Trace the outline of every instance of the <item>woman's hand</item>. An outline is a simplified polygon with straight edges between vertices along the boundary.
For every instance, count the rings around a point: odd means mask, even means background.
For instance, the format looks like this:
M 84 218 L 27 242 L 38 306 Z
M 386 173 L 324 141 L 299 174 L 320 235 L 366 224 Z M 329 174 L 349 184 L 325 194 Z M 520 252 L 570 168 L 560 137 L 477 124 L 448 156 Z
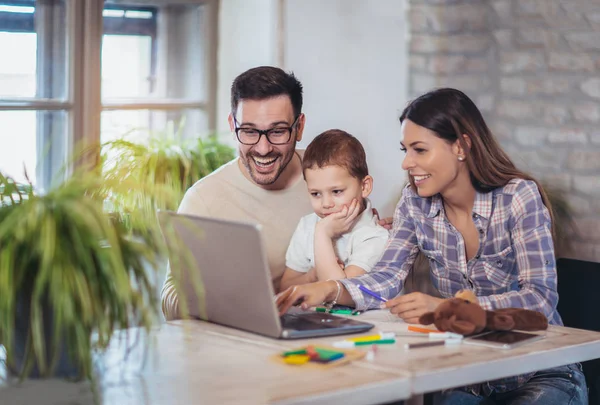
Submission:
M 360 213 L 361 205 L 357 199 L 353 199 L 350 206 L 344 206 L 341 211 L 329 215 L 321 220 L 317 224 L 317 232 L 323 232 L 327 237 L 332 239 L 337 237 L 350 231 L 354 225 L 356 219 Z
M 387 301 L 384 306 L 390 309 L 390 313 L 397 315 L 408 323 L 413 323 L 417 324 L 420 316 L 427 312 L 431 312 L 444 300 L 442 299 L 418 292 L 413 292 Z
M 280 316 L 286 313 L 291 306 L 300 304 L 302 309 L 306 310 L 307 309 L 322 304 L 323 302 L 332 301 L 337 293 L 337 285 L 335 281 L 326 281 L 320 282 L 293 286 L 289 288 L 277 295 L 276 303 L 278 310 Z
M 377 209 L 373 208 L 372 211 L 373 211 L 373 215 L 378 219 L 378 224 L 388 230 L 388 231 L 392 229 L 393 221 L 393 217 L 389 217 L 381 219 L 379 219 L 379 215 Z

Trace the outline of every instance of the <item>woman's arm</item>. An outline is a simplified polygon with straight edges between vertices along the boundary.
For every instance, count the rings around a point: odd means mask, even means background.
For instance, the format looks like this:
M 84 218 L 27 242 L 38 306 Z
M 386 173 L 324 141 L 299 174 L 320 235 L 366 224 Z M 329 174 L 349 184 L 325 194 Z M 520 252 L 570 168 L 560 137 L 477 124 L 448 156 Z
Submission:
M 409 202 L 405 192 L 396 209 L 394 217 L 394 225 L 388 242 L 379 261 L 371 271 L 363 276 L 340 280 L 347 290 L 358 309 L 379 308 L 383 303 L 368 295 L 363 294 L 357 286 L 362 285 L 388 299 L 396 296 L 402 289 L 404 281 L 410 270 L 418 252 L 418 246 L 414 220 L 409 211 Z
M 519 290 L 483 297 L 478 297 L 479 303 L 486 309 L 493 309 L 511 307 L 521 307 L 542 312 L 551 320 L 556 316 L 555 312 L 558 301 L 556 266 L 551 228 L 551 220 L 548 210 L 543 203 L 538 189 L 533 181 L 522 181 L 517 187 L 510 206 L 511 243 L 514 251 L 518 275 Z

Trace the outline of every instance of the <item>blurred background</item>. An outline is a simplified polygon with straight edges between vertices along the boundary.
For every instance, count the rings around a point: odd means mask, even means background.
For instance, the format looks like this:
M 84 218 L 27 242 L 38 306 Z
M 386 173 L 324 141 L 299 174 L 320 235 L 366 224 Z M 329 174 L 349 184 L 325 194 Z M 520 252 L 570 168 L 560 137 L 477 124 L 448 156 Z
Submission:
M 70 154 L 81 145 L 94 145 L 127 135 L 141 142 L 175 123 L 183 140 L 217 134 L 224 144 L 235 145 L 226 120 L 229 109 L 229 90 L 232 80 L 247 68 L 271 64 L 294 72 L 304 85 L 307 122 L 302 148 L 323 130 L 340 127 L 358 137 L 364 145 L 375 184 L 372 201 L 384 216 L 391 215 L 406 178 L 402 170 L 398 116 L 408 100 L 436 87 L 449 86 L 463 90 L 477 103 L 498 139 L 518 166 L 530 172 L 555 192 L 558 204 L 574 217 L 575 225 L 564 232 L 573 245 L 568 257 L 600 261 L 600 80 L 600 1 L 592 0 L 115 0 L 0 0 L 0 139 L 0 171 L 26 182 L 23 167 L 38 190 L 46 189 L 55 181 Z

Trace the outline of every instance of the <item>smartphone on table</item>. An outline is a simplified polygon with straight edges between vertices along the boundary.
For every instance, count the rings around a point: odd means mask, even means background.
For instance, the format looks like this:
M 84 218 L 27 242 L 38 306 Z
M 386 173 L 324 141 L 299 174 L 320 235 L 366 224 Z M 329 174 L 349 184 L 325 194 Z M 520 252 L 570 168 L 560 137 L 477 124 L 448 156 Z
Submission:
M 484 333 L 468 337 L 463 340 L 463 343 L 468 344 L 484 346 L 495 348 L 509 349 L 546 338 L 544 334 L 537 334 L 518 331 L 490 331 Z

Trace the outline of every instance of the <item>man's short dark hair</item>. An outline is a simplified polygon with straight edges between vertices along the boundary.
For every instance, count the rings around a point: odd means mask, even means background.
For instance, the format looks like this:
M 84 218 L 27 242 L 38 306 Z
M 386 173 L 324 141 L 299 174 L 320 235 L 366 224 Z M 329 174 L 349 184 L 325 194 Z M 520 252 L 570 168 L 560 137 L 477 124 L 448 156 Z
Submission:
M 303 174 L 305 175 L 307 169 L 320 168 L 328 166 L 338 166 L 346 169 L 351 176 L 359 180 L 363 180 L 369 173 L 366 158 L 366 154 L 362 145 L 359 140 L 350 134 L 342 130 L 336 129 L 332 129 L 324 132 L 313 139 L 306 149 L 302 161 Z
M 302 93 L 302 85 L 291 72 L 289 74 L 280 68 L 268 66 L 263 66 L 252 68 L 241 74 L 234 80 L 231 89 L 231 110 L 234 115 L 237 110 L 238 105 L 241 100 L 262 100 L 278 96 L 285 95 L 289 96 L 293 107 L 295 119 L 301 113 L 303 100 Z

